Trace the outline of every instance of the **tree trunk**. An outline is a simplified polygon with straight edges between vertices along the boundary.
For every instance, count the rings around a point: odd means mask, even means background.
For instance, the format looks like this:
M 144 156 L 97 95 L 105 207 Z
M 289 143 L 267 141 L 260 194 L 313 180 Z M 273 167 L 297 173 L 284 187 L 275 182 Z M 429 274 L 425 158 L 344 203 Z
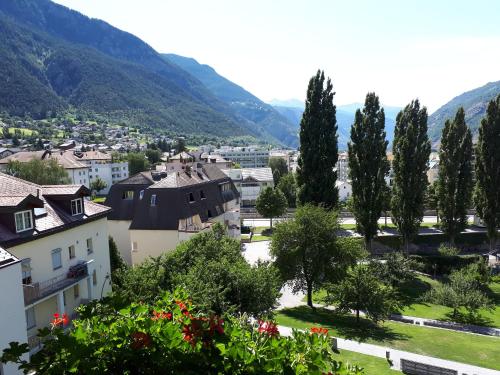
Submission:
M 365 247 L 367 251 L 371 254 L 372 246 L 372 239 L 368 237 L 365 237 Z
M 455 236 L 456 238 L 455 234 L 450 234 L 450 245 L 451 247 L 455 247 L 455 242 L 456 244 Z
M 387 227 L 387 211 L 385 211 L 385 218 L 384 216 L 385 222 L 385 227 Z
M 490 242 L 489 246 L 490 252 L 494 251 L 496 247 L 496 236 L 492 236 L 491 235 L 489 243 Z
M 404 237 L 403 242 L 404 240 L 404 250 L 406 255 L 407 255 L 408 257 L 409 253 L 410 242 L 408 238 Z
M 356 311 L 356 322 L 359 323 L 360 317 L 360 311 L 358 308 Z
M 273 220 L 271 216 L 270 221 L 270 227 L 272 230 L 272 220 Z
M 313 310 L 315 309 L 313 305 L 312 296 L 312 285 L 309 283 L 307 283 L 307 305 L 313 309 Z

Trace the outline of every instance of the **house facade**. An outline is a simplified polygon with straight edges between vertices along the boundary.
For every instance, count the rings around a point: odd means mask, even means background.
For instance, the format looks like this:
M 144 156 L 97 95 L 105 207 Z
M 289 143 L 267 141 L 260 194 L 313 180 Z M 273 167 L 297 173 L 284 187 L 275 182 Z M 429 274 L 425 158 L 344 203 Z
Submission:
M 242 206 L 255 206 L 256 201 L 262 190 L 268 187 L 274 187 L 274 181 L 271 168 L 266 167 L 264 168 L 252 168 L 230 169 L 224 169 L 222 170 L 233 182 L 240 195 Z
M 270 154 L 269 151 L 255 147 L 222 147 L 224 148 L 217 149 L 212 152 L 212 154 L 216 154 L 225 159 L 239 164 L 241 168 L 262 168 L 268 166 Z
M 74 309 L 81 304 L 105 295 L 112 290 L 109 280 L 110 268 L 107 223 L 109 208 L 84 199 L 90 194 L 89 189 L 81 185 L 37 185 L 0 173 L 0 245 L 20 261 L 22 294 L 21 300 L 25 314 L 24 327 L 31 352 L 35 352 L 42 346 L 36 335 L 38 329 L 45 327 L 51 322 L 54 313 L 74 315 Z
M 240 229 L 239 194 L 230 179 L 215 166 L 194 163 L 190 165 L 186 164 L 184 170 L 173 172 L 142 172 L 113 185 L 104 204 L 112 208 L 108 222 L 109 232 L 115 241 L 122 257 L 130 265 L 136 265 L 151 256 L 155 257 L 172 250 L 181 242 L 202 231 L 209 230 L 213 223 L 220 222 L 224 224 L 230 236 L 239 238 Z

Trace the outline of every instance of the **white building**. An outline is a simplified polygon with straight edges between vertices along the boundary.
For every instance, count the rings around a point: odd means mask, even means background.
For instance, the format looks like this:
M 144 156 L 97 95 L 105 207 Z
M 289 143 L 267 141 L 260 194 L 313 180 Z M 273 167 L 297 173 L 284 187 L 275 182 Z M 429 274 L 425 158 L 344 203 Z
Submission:
M 267 187 L 274 187 L 274 182 L 271 168 L 267 167 L 263 168 L 252 168 L 230 169 L 224 169 L 222 170 L 233 182 L 240 195 L 242 206 L 254 206 L 257 198 L 260 194 L 261 191 Z
M 36 335 L 38 330 L 50 324 L 54 313 L 74 315 L 74 309 L 81 304 L 105 295 L 112 290 L 109 279 L 110 265 L 108 240 L 107 217 L 110 209 L 85 199 L 90 193 L 89 189 L 81 185 L 58 185 L 42 186 L 31 183 L 0 173 L 0 245 L 21 262 L 21 280 L 23 291 L 22 302 L 26 319 L 23 325 L 31 352 L 38 351 L 41 343 Z M 11 289 L 15 290 L 16 286 L 9 284 Z
M 337 176 L 337 180 L 340 181 L 347 181 L 349 178 L 348 154 L 347 152 L 346 152 L 342 152 L 338 154 L 338 159 L 336 164 Z
M 20 260 L 5 250 L 0 247 L 0 284 L 2 287 L 2 295 L 3 303 L 0 304 L 0 354 L 5 349 L 9 347 L 9 342 L 28 343 L 25 314 L 25 309 L 23 301 L 22 274 Z M 5 375 L 13 375 L 22 373 L 18 369 L 18 365 L 12 363 L 4 364 L 0 363 L 0 374 Z M 28 361 L 28 355 L 24 355 L 23 359 Z
M 86 164 L 79 161 L 73 156 L 73 151 L 55 150 L 43 150 L 41 151 L 24 151 L 13 154 L 0 160 L 0 171 L 5 171 L 9 162 L 11 161 L 28 162 L 33 159 L 44 160 L 56 160 L 59 165 L 63 167 L 66 171 L 70 180 L 71 184 L 80 185 L 90 187 L 89 172 Z
M 352 196 L 352 186 L 349 182 L 345 181 L 341 181 L 337 180 L 336 182 L 336 186 L 338 190 L 339 194 L 339 201 L 343 202 L 344 201 L 345 201 Z
M 243 168 L 260 168 L 268 166 L 269 158 L 269 151 L 258 148 L 256 147 L 251 146 L 247 147 L 224 147 L 215 150 L 211 153 L 218 155 L 225 159 L 239 164 Z
M 75 158 L 83 163 L 87 166 L 90 184 L 98 178 L 98 177 L 106 183 L 107 187 L 98 193 L 104 195 L 108 193 L 112 185 L 119 181 L 128 178 L 129 174 L 128 167 L 128 162 L 124 161 L 116 162 L 112 160 L 111 154 L 99 151 L 89 151 L 85 152 L 75 153 Z

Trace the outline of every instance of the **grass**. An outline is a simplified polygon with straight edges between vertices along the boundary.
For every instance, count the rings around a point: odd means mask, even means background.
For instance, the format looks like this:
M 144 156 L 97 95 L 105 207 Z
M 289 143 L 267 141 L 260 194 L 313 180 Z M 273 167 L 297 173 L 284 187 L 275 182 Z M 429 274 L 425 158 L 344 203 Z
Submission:
M 266 241 L 270 241 L 271 239 L 271 237 L 270 236 L 258 235 L 254 235 L 252 238 L 252 242 Z
M 341 222 L 340 227 L 341 229 L 350 230 L 355 230 L 356 228 L 356 224 L 342 223 Z M 379 226 L 382 231 L 384 228 L 395 229 L 397 228 L 395 224 L 389 222 L 388 221 L 387 226 L 383 224 L 379 223 Z M 432 228 L 437 224 L 433 223 L 429 223 L 425 222 L 427 223 L 421 223 L 420 228 Z
M 19 130 L 23 136 L 30 136 L 34 133 L 37 134 L 37 132 L 33 130 L 29 129 L 21 128 L 11 127 L 8 129 L 9 133 L 9 134 L 14 135 L 16 130 Z
M 92 199 L 93 202 L 98 203 L 104 203 L 104 202 L 106 198 L 107 197 L 96 197 Z
M 322 326 L 333 330 L 333 335 L 344 338 L 393 348 L 411 352 L 470 364 L 500 370 L 500 338 L 470 334 L 433 328 L 421 327 L 402 323 L 387 321 L 380 325 L 376 325 L 362 317 L 358 325 L 354 316 L 336 314 L 330 310 L 322 309 L 313 310 L 306 306 L 302 306 L 291 309 L 284 309 L 276 314 L 277 322 L 282 325 L 300 329 L 308 329 L 313 326 Z
M 427 303 L 419 302 L 418 298 L 433 286 L 439 283 L 439 281 L 420 275 L 417 279 L 402 285 L 401 290 L 402 294 L 410 305 L 401 310 L 402 315 L 406 315 L 439 320 L 451 320 L 452 309 L 445 306 Z M 480 309 L 476 321 L 470 322 L 475 324 L 496 327 L 500 328 L 500 282 L 492 282 L 489 286 L 490 290 L 489 295 L 496 305 L 496 309 L 492 311 L 484 309 Z M 467 315 L 465 311 L 460 311 L 465 318 Z
M 335 359 L 344 363 L 348 363 L 352 365 L 357 365 L 363 368 L 365 374 L 370 375 L 392 375 L 401 374 L 401 372 L 394 370 L 390 369 L 390 365 L 385 359 L 350 351 L 344 350 L 340 350 Z

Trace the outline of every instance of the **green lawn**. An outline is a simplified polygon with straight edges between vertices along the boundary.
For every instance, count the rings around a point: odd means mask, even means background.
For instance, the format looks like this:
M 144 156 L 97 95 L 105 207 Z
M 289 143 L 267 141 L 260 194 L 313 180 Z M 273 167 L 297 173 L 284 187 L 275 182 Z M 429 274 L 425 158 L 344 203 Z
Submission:
M 390 365 L 385 359 L 345 350 L 340 350 L 338 355 L 336 355 L 336 359 L 344 363 L 348 363 L 353 365 L 357 365 L 363 367 L 365 375 L 392 375 L 401 374 L 401 372 L 394 370 L 390 369 Z
M 470 364 L 500 370 L 500 338 L 464 333 L 433 328 L 422 327 L 401 323 L 388 321 L 378 326 L 362 318 L 359 324 L 357 324 L 353 315 L 339 315 L 329 310 L 317 308 L 316 313 L 306 306 L 301 306 L 291 309 L 280 310 L 276 315 L 277 322 L 282 325 L 302 329 L 308 329 L 312 326 L 322 326 L 332 330 L 332 334 L 338 337 L 390 347 L 402 350 Z
M 29 129 L 21 128 L 10 127 L 8 130 L 11 135 L 14 135 L 16 130 L 19 130 L 23 136 L 30 136 L 34 133 L 37 134 L 37 132 L 33 130 Z
M 104 203 L 104 202 L 106 198 L 107 197 L 96 197 L 92 199 L 93 202 L 98 203 Z
M 355 230 L 356 228 L 356 224 L 349 224 L 341 223 L 340 226 L 342 229 L 349 230 Z M 388 221 L 387 226 L 383 224 L 379 224 L 380 229 L 388 228 L 392 229 L 396 229 L 396 225 Z M 437 224 L 433 223 L 429 223 L 425 222 L 427 223 L 421 223 L 420 228 L 432 228 Z
M 440 282 L 425 276 L 419 276 L 418 279 L 403 285 L 401 289 L 403 295 L 411 304 L 403 309 L 401 313 L 405 315 L 413 316 L 432 319 L 445 320 L 451 320 L 451 315 L 452 309 L 445 306 L 426 303 L 419 303 L 417 300 L 424 292 L 430 289 L 432 286 Z M 496 309 L 492 311 L 483 309 L 479 310 L 479 316 L 475 324 L 497 327 L 500 327 L 500 282 L 492 282 L 490 285 L 490 298 L 496 303 Z M 461 312 L 466 315 L 465 311 Z
M 270 241 L 271 239 L 271 237 L 262 235 L 254 235 L 252 238 L 252 242 L 265 241 Z
M 267 229 L 270 229 L 270 227 L 266 226 L 259 226 L 255 227 L 252 227 L 252 230 L 253 232 L 258 234 L 263 233 L 261 232 Z

